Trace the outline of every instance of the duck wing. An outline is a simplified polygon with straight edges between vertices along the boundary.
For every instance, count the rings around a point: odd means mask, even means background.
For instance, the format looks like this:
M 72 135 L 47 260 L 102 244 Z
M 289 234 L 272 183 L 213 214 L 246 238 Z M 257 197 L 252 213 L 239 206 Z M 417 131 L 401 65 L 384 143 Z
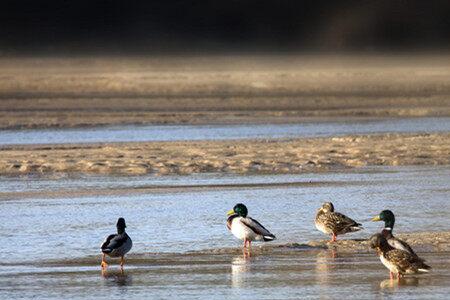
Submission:
M 394 249 L 389 251 L 384 254 L 385 258 L 392 263 L 395 264 L 401 273 L 405 273 L 408 271 L 413 271 L 414 273 L 421 272 L 428 272 L 432 268 L 425 264 L 423 260 L 409 253 L 402 250 Z
M 271 233 L 261 224 L 256 220 L 252 218 L 248 217 L 244 218 L 241 218 L 240 221 L 254 232 L 259 235 L 263 236 L 264 241 L 270 241 L 275 239 L 277 237 Z
M 101 249 L 103 250 L 107 248 L 110 242 L 113 238 L 117 236 L 117 234 L 112 234 L 108 236 L 101 245 Z
M 333 212 L 331 213 L 326 215 L 327 223 L 328 226 L 333 229 L 334 232 L 339 233 L 343 233 L 361 230 L 362 229 L 361 225 L 363 224 L 358 223 L 352 219 L 343 214 L 337 212 Z
M 392 247 L 396 249 L 405 251 L 411 254 L 412 255 L 417 257 L 417 255 L 409 245 L 405 242 L 397 238 L 393 237 L 388 239 L 387 240 L 388 244 Z
M 101 248 L 103 253 L 109 253 L 125 244 L 128 238 L 129 237 L 125 234 L 113 234 L 109 236 L 108 236 L 104 243 L 102 244 Z

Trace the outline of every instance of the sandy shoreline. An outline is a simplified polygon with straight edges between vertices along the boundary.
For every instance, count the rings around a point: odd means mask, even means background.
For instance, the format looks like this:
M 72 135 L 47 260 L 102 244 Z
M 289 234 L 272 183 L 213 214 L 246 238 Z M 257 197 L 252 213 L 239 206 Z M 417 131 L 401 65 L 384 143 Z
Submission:
M 123 124 L 195 124 L 260 122 L 283 123 L 304 121 L 308 119 L 329 118 L 450 116 L 450 60 L 448 56 L 407 56 L 403 57 L 363 56 L 281 56 L 170 57 L 150 58 L 141 57 L 71 58 L 0 58 L 0 129 L 17 128 L 72 127 Z
M 441 232 L 416 232 L 395 234 L 395 236 L 405 241 L 413 247 L 418 252 L 450 252 L 450 231 L 443 231 Z M 344 236 L 334 244 L 329 242 L 329 240 L 315 241 L 309 241 L 306 245 L 313 247 L 322 247 L 326 249 L 335 250 L 341 252 L 373 252 L 370 248 L 367 240 L 355 240 Z M 292 245 L 296 247 L 296 244 Z
M 312 250 L 333 250 L 339 253 L 371 253 L 375 252 L 369 247 L 368 239 L 353 239 L 348 235 L 346 236 L 340 236 L 336 242 L 332 244 L 329 240 L 314 240 L 306 242 L 291 243 L 285 244 L 272 244 L 268 243 L 262 244 L 254 244 L 252 249 L 255 254 L 260 254 L 269 253 L 277 251 L 282 251 L 287 252 L 291 251 Z M 394 235 L 397 237 L 405 241 L 413 247 L 418 253 L 425 252 L 450 252 L 450 231 L 440 231 L 434 232 L 428 231 L 426 232 L 421 232 L 401 233 Z M 224 248 L 204 251 L 200 251 L 200 254 L 204 252 L 209 253 L 223 254 L 234 253 L 238 254 L 242 252 L 242 249 L 238 248 Z M 369 238 L 372 233 L 367 233 Z M 198 252 L 191 252 L 194 254 Z
M 364 166 L 429 165 L 441 165 L 450 164 L 450 133 L 437 133 L 435 134 L 393 134 L 359 135 L 319 138 L 305 138 L 285 140 L 251 140 L 205 141 L 153 142 L 96 144 L 26 145 L 6 146 L 0 147 L 0 175 L 69 173 L 133 175 L 146 174 L 164 175 L 169 174 L 218 173 L 294 173 L 323 171 Z

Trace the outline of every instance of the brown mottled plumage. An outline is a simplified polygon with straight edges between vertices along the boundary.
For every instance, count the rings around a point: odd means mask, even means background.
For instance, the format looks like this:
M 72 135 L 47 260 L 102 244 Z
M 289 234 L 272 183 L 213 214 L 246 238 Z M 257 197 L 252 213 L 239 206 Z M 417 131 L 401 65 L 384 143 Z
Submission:
M 390 277 L 392 278 L 395 273 L 399 279 L 403 274 L 410 274 L 425 273 L 430 271 L 431 267 L 424 263 L 424 261 L 416 255 L 413 255 L 407 252 L 402 250 L 396 249 L 391 246 L 383 235 L 378 233 L 374 235 L 369 239 L 371 248 L 376 249 L 381 261 L 390 271 Z
M 315 224 L 317 229 L 327 234 L 331 234 L 332 236 L 331 242 L 337 241 L 336 240 L 337 235 L 341 235 L 349 232 L 353 232 L 358 231 L 362 229 L 361 224 L 356 222 L 350 218 L 340 213 L 334 211 L 334 205 L 330 202 L 325 202 L 318 211 L 315 218 Z

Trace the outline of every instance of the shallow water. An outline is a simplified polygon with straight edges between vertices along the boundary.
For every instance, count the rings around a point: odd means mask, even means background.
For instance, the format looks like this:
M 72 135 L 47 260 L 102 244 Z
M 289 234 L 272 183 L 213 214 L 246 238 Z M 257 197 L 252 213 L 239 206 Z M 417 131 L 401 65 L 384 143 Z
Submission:
M 398 282 L 389 280 L 387 271 L 380 263 L 376 256 L 368 254 L 337 254 L 333 255 L 330 251 L 298 251 L 286 253 L 281 252 L 245 258 L 241 255 L 200 255 L 194 256 L 175 254 L 171 258 L 178 263 L 171 264 L 160 264 L 156 263 L 140 266 L 128 266 L 123 274 L 114 266 L 102 275 L 97 266 L 83 267 L 52 267 L 0 276 L 1 292 L 5 299 L 28 298 L 51 299 L 166 299 L 170 297 L 189 299 L 300 299 L 310 298 L 333 299 L 337 298 L 352 299 L 372 299 L 376 298 L 401 299 L 447 299 L 450 289 L 448 285 L 450 265 L 446 254 L 431 254 L 427 256 L 428 262 L 436 267 L 431 274 L 404 278 Z
M 0 272 L 0 293 L 8 299 L 27 298 L 61 298 L 70 299 L 93 298 L 166 298 L 172 296 L 203 299 L 222 298 L 297 299 L 301 297 L 334 298 L 337 292 L 343 298 L 428 298 L 445 299 L 450 291 L 447 284 L 450 272 L 448 253 L 427 253 L 428 249 L 417 249 L 435 269 L 432 274 L 412 278 L 399 284 L 387 281 L 387 271 L 373 254 L 333 255 L 327 251 L 302 249 L 287 250 L 283 248 L 272 253 L 254 256 L 248 261 L 236 252 L 213 254 L 209 250 L 240 247 L 241 242 L 233 238 L 225 227 L 226 211 L 238 202 L 246 203 L 252 216 L 263 224 L 279 238 L 272 244 L 282 244 L 329 238 L 314 229 L 313 219 L 316 209 L 323 201 L 332 200 L 337 210 L 345 213 L 364 224 L 365 230 L 341 238 L 365 238 L 380 229 L 382 224 L 369 222 L 370 218 L 386 207 L 392 209 L 397 215 L 396 232 L 449 230 L 450 192 L 448 185 L 450 167 L 384 167 L 362 169 L 333 173 L 286 175 L 259 175 L 249 176 L 206 174 L 195 176 L 181 176 L 103 177 L 99 176 L 50 178 L 30 177 L 1 177 L 0 191 L 8 191 L 7 197 L 0 196 L 0 229 L 2 233 Z M 118 216 L 125 217 L 134 244 L 125 275 L 118 274 L 114 264 L 105 278 L 101 276 L 99 268 L 99 246 L 105 236 L 113 232 Z M 55 190 L 65 190 L 64 196 L 51 196 Z M 80 190 L 89 191 L 88 195 L 79 196 Z M 102 192 L 111 189 L 116 192 L 106 195 Z
M 137 177 L 106 177 L 96 176 L 61 179 L 2 177 L 0 191 L 16 190 L 0 203 L 0 218 L 9 222 L 0 224 L 0 230 L 6 235 L 2 237 L 4 243 L 2 251 L 6 256 L 6 262 L 16 262 L 26 260 L 81 257 L 98 253 L 98 245 L 107 234 L 114 230 L 117 217 L 123 216 L 127 221 L 129 235 L 134 236 L 134 251 L 138 253 L 153 252 L 175 252 L 237 246 L 241 243 L 233 239 L 227 231 L 225 225 L 226 213 L 235 203 L 242 202 L 248 206 L 251 216 L 259 220 L 277 236 L 279 243 L 307 241 L 326 237 L 314 229 L 313 220 L 317 208 L 325 201 L 332 201 L 338 211 L 343 212 L 364 224 L 366 231 L 352 234 L 352 238 L 360 238 L 380 228 L 381 224 L 368 222 L 373 215 L 386 208 L 392 209 L 397 215 L 396 230 L 401 231 L 448 230 L 448 214 L 450 210 L 449 167 L 381 167 L 330 173 L 287 175 L 257 175 L 249 176 L 206 174 L 197 176 Z M 66 189 L 64 196 L 51 197 L 51 191 Z M 88 196 L 80 196 L 76 193 L 81 190 L 90 190 Z M 106 195 L 101 192 L 113 188 L 119 192 Z M 70 245 L 70 252 L 66 251 L 65 245 Z M 22 192 L 28 192 L 26 198 L 22 197 Z M 49 197 L 45 197 L 45 190 L 49 192 Z
M 450 117 L 429 117 L 427 118 L 398 118 L 392 119 L 384 118 L 380 119 L 332 122 L 309 122 L 293 124 L 247 124 L 225 125 L 130 125 L 84 128 L 12 130 L 0 130 L 0 145 L 25 144 L 70 143 L 116 142 L 170 141 L 183 140 L 213 140 L 236 139 L 292 138 L 301 137 L 331 136 L 353 134 L 364 134 L 394 132 L 402 133 L 423 132 L 450 132 Z

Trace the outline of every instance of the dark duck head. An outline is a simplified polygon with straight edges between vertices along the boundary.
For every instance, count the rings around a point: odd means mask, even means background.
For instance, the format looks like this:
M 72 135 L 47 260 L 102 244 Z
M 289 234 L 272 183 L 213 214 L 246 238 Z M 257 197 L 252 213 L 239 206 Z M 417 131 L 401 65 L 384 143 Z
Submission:
M 240 203 L 237 203 L 232 210 L 228 211 L 227 215 L 229 216 L 233 215 L 237 215 L 245 218 L 248 214 L 248 212 L 247 208 L 244 204 Z
M 383 210 L 381 213 L 373 218 L 372 217 L 372 221 L 384 221 L 385 225 L 384 227 L 385 229 L 386 230 L 393 232 L 392 231 L 394 227 L 395 221 L 395 217 L 392 211 L 388 210 Z
M 370 247 L 373 249 L 377 249 L 377 251 L 385 252 L 391 249 L 391 248 L 386 239 L 382 234 L 378 233 L 370 237 L 369 242 Z
M 116 225 L 118 234 L 121 234 L 125 232 L 126 225 L 125 220 L 124 218 L 119 218 Z

